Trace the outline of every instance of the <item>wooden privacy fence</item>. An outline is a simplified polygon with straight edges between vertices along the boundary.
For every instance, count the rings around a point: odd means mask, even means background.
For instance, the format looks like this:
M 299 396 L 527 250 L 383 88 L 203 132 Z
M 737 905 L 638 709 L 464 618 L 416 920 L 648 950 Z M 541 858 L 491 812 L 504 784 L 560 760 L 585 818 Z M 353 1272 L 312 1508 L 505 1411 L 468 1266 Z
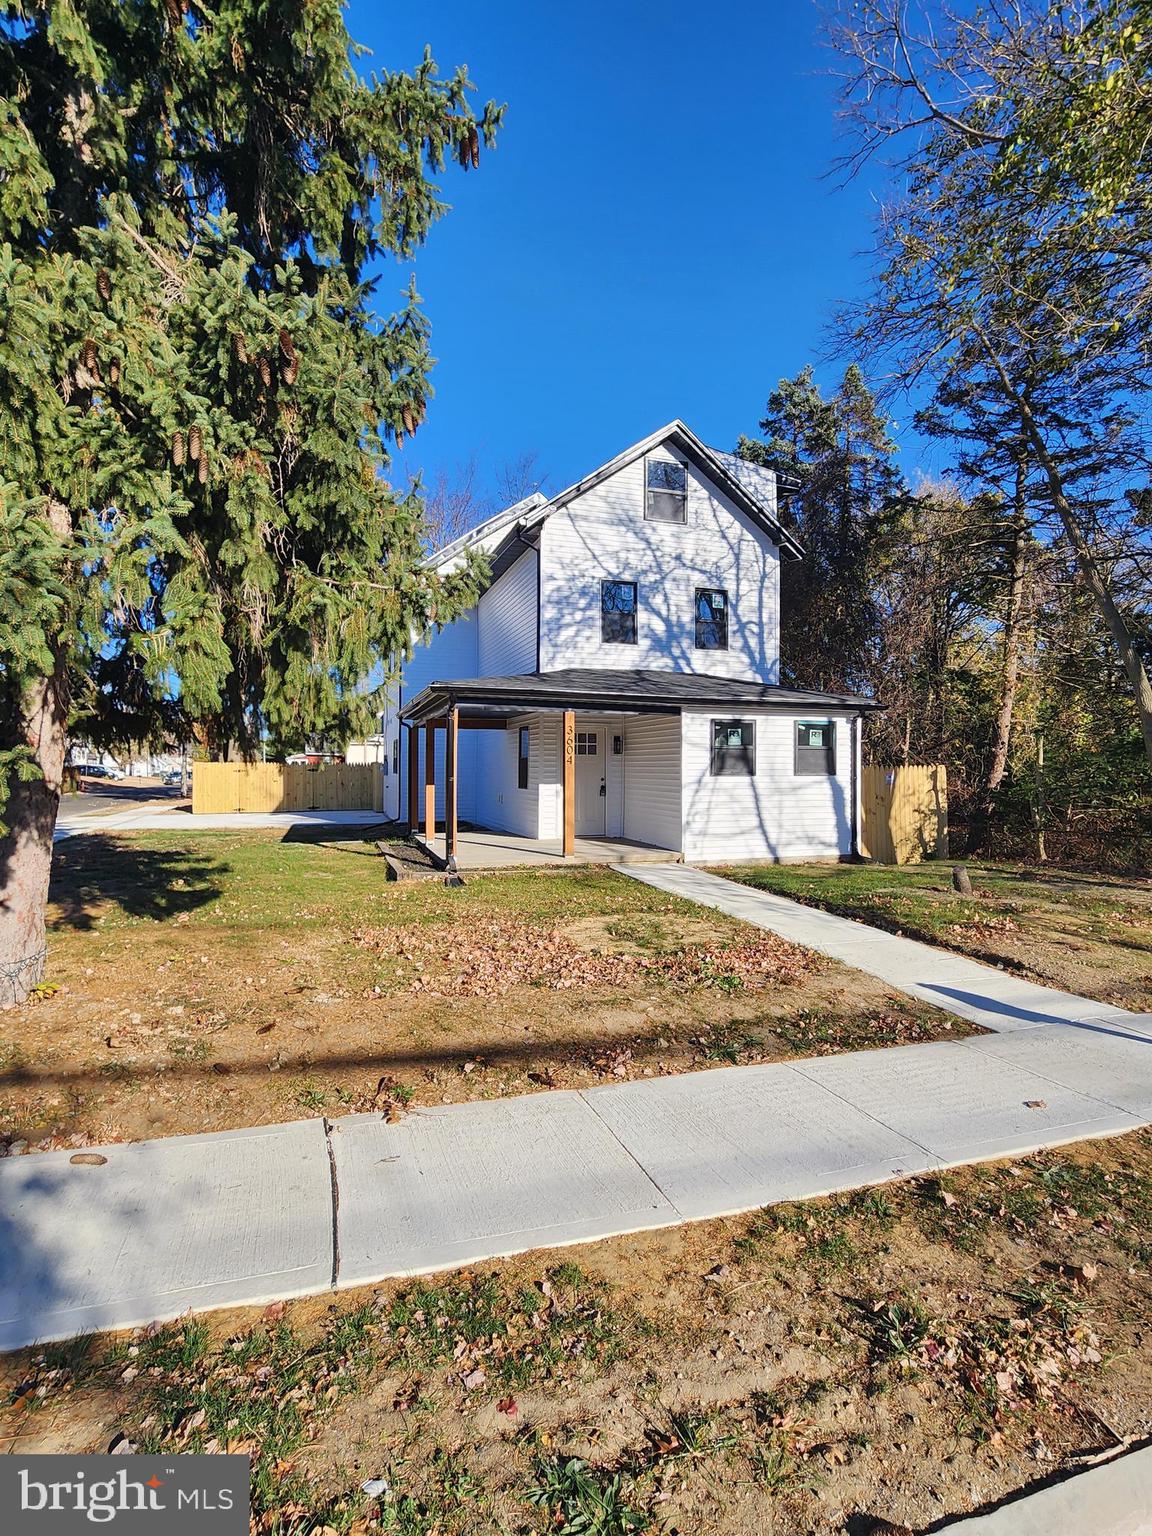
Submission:
M 317 810 L 382 810 L 383 780 L 380 764 L 327 764 L 316 767 L 292 764 L 196 762 L 192 770 L 192 804 L 193 814 Z
M 947 773 L 944 765 L 890 767 L 870 766 L 862 769 L 861 790 L 861 853 L 880 863 L 911 863 L 948 855 Z

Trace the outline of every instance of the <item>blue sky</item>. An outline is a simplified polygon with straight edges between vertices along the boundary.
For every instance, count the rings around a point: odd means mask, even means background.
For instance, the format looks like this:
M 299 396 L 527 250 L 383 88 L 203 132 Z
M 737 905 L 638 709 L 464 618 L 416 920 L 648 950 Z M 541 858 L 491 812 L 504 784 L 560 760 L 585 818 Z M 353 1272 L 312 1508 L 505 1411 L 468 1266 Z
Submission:
M 824 176 L 842 144 L 835 114 L 834 56 L 820 42 L 820 15 L 810 0 L 652 6 L 623 0 L 557 7 L 518 0 L 430 0 L 406 8 L 354 0 L 347 13 L 351 34 L 374 52 L 364 68 L 408 68 L 429 42 L 442 69 L 466 62 L 482 101 L 491 97 L 509 104 L 500 144 L 475 173 L 447 172 L 441 184 L 452 207 L 414 263 L 390 266 L 380 275 L 379 307 L 394 305 L 413 267 L 432 325 L 436 395 L 427 421 L 404 455 L 404 466 L 433 476 L 474 455 L 486 476 L 523 453 L 533 453 L 556 490 L 672 417 L 682 416 L 707 442 L 729 448 L 741 431 L 753 432 L 773 384 L 827 350 L 824 328 L 834 302 L 858 292 L 865 280 L 876 179 L 841 186 Z M 836 365 L 817 365 L 822 381 L 835 378 Z

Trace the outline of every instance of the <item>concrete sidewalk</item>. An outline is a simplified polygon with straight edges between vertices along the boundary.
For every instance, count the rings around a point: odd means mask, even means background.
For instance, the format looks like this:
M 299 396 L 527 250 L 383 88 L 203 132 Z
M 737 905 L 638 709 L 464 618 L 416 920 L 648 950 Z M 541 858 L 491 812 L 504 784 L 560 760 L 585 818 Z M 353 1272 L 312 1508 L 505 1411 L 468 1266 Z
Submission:
M 1128 1130 L 1152 1123 L 1152 1038 L 1116 1023 L 1088 1028 L 1063 1023 L 1002 1035 L 699 1073 L 415 1111 L 396 1125 L 365 1115 L 104 1147 L 102 1165 L 74 1164 L 67 1150 L 0 1159 L 0 1348 L 174 1317 L 188 1310 L 266 1301 L 423 1273 L 524 1251 L 703 1219 Z
M 684 865 L 666 864 L 649 866 L 614 865 L 615 871 L 674 895 L 723 912 L 875 976 L 893 988 L 993 1031 L 1033 1029 L 1056 1023 L 1099 1024 L 1119 1023 L 1127 1030 L 1152 1034 L 1152 1016 L 1137 1014 L 1043 986 L 948 951 L 915 941 Z
M 318 829 L 383 826 L 388 820 L 381 812 L 360 810 L 211 813 L 193 815 L 186 804 L 161 811 L 152 807 L 74 816 L 56 826 L 54 841 L 85 835 L 150 830 L 195 834 L 205 830 L 279 829 L 286 832 L 293 827 L 304 826 Z

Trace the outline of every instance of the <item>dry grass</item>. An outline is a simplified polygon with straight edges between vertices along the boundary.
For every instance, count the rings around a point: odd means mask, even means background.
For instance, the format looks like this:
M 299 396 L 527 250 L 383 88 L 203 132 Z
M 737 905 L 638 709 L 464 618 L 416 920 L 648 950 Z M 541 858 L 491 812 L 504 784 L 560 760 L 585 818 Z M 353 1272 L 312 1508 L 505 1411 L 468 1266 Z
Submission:
M 1139 1012 L 1152 1011 L 1152 880 L 1034 866 L 970 864 L 973 895 L 965 898 L 953 890 L 949 863 L 902 867 L 814 865 L 724 867 L 717 872 L 744 883 L 972 956 L 1054 987 Z
M 358 840 L 282 840 L 275 832 L 88 838 L 60 845 L 52 895 L 49 984 L 36 1004 L 0 1016 L 0 1140 L 74 1144 L 213 1130 L 353 1110 L 496 1096 L 801 1054 L 963 1034 L 966 1026 L 888 993 L 880 984 L 717 914 L 710 914 L 604 869 L 513 872 L 473 879 L 461 890 L 429 882 L 389 884 L 374 845 Z
M 495 1532 L 658 1532 L 697 1536 L 797 1535 L 867 1529 L 866 1515 L 924 1529 L 1152 1430 L 1152 1362 L 1145 1344 L 1152 1321 L 1152 1134 L 1135 1136 L 763 1213 L 546 1253 L 330 1300 L 310 1300 L 9 1358 L 0 1396 L 0 1433 L 8 1450 L 102 1450 L 120 1432 L 142 1449 L 242 1448 L 254 1456 L 256 1531 L 292 1536 L 322 1530 L 463 1536 Z

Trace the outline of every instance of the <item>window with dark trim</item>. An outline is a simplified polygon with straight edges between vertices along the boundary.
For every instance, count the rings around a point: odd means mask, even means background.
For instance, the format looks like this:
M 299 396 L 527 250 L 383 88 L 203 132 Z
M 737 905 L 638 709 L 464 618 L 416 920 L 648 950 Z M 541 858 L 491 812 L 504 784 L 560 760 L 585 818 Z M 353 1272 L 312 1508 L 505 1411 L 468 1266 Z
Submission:
M 835 749 L 835 722 L 798 722 L 796 726 L 794 771 L 798 775 L 806 774 L 827 776 L 834 775 L 836 770 Z
M 637 611 L 638 605 L 637 586 L 635 582 L 604 580 L 601 584 L 601 639 L 603 643 L 622 644 L 637 644 Z
M 645 519 L 659 522 L 683 524 L 686 520 L 687 479 L 685 465 L 676 461 L 652 458 L 645 461 L 646 480 Z
M 518 733 L 518 788 L 523 790 L 529 788 L 529 769 L 530 731 L 528 727 L 520 727 Z
M 756 771 L 755 760 L 755 722 L 748 720 L 712 720 L 711 775 L 716 776 L 754 776 Z
M 695 594 L 695 647 L 699 649 L 728 649 L 728 598 L 726 590 L 697 588 Z

